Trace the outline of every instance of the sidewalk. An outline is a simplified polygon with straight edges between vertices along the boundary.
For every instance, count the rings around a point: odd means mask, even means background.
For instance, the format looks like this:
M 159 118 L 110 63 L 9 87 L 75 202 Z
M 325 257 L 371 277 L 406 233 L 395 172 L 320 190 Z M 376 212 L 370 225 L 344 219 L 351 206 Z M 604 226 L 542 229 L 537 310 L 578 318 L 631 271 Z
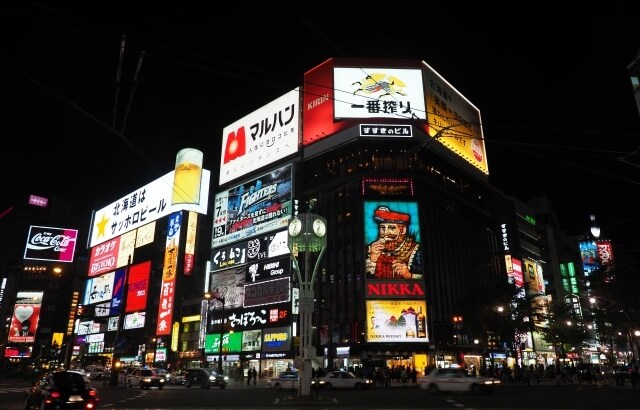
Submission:
M 247 388 L 245 389 L 258 388 L 269 388 L 268 382 L 268 378 L 258 378 L 254 386 L 253 379 L 251 385 L 247 385 L 247 380 L 241 381 L 235 381 L 235 379 L 230 378 L 228 382 L 227 388 L 236 389 Z

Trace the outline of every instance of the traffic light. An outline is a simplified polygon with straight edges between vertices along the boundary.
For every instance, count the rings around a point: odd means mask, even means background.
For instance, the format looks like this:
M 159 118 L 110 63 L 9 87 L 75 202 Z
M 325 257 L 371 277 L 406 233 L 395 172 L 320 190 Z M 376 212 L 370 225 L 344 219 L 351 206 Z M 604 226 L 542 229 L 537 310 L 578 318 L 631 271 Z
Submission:
M 460 329 L 463 323 L 463 316 L 457 315 L 455 316 L 453 316 L 453 324 L 455 329 Z

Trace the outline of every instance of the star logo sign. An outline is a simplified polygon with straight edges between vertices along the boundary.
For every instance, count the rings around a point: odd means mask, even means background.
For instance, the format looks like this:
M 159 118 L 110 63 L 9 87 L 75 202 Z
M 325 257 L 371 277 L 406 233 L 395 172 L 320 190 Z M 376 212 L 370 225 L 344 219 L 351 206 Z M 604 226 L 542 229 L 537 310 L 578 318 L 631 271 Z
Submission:
M 106 218 L 105 214 L 103 214 L 102 219 L 96 225 L 98 229 L 98 231 L 96 237 L 99 238 L 102 236 L 105 236 L 105 229 L 107 224 L 110 218 Z

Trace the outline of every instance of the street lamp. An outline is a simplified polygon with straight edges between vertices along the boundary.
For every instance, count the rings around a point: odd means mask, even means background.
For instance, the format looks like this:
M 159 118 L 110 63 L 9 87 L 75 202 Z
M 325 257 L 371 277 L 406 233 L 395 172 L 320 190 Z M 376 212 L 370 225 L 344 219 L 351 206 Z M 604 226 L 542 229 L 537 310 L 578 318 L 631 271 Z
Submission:
M 498 340 L 499 333 L 496 328 L 498 327 L 496 321 L 497 317 L 504 312 L 504 306 L 497 306 L 492 309 L 497 313 L 489 313 L 489 323 L 491 327 L 489 331 L 487 341 L 489 346 L 489 350 L 491 367 L 491 372 L 493 376 L 495 373 L 495 358 L 494 360 L 495 352 L 495 348 Z M 491 342 L 490 337 L 492 340 Z
M 207 292 L 204 296 L 207 301 L 207 326 L 208 324 L 208 315 L 210 310 L 210 301 L 213 300 L 217 301 L 221 303 L 221 314 L 219 344 L 218 373 L 223 374 L 222 355 L 223 338 L 224 330 L 224 316 L 225 302 L 225 298 L 223 295 L 222 297 L 214 296 L 211 293 Z M 205 363 L 206 361 L 206 352 L 205 354 Z
M 599 226 L 595 221 L 595 215 L 591 214 L 590 217 L 591 224 L 590 225 L 590 232 L 594 239 L 598 239 L 600 237 L 601 231 L 600 227 Z
M 317 214 L 309 213 L 303 213 L 295 216 L 289 223 L 288 236 L 288 242 L 296 272 L 298 283 L 300 287 L 300 347 L 302 355 L 302 368 L 299 379 L 300 385 L 299 392 L 300 396 L 310 396 L 312 348 L 311 334 L 312 330 L 312 314 L 314 310 L 314 284 L 321 259 L 326 249 L 327 242 L 326 231 L 327 233 L 326 219 Z M 311 252 L 319 252 L 312 272 L 309 271 Z M 300 270 L 298 259 L 299 252 L 304 252 L 304 275 Z

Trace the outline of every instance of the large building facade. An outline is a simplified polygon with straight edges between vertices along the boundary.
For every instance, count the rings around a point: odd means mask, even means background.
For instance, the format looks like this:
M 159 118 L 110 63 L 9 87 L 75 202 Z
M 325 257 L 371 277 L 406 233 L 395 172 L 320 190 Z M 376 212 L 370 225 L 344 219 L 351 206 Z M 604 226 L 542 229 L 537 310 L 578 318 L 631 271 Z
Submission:
M 465 363 L 477 366 L 512 357 L 524 363 L 554 360 L 554 354 L 531 336 L 516 347 L 509 341 L 494 347 L 487 357 L 487 346 L 472 339 L 458 319 L 473 292 L 488 293 L 505 282 L 516 283 L 530 299 L 546 300 L 545 283 L 553 293 L 563 278 L 558 267 L 548 278 L 541 275 L 547 260 L 555 266 L 577 258 L 558 250 L 551 235 L 556 225 L 536 225 L 531 209 L 491 186 L 479 110 L 426 63 L 418 61 L 331 59 L 305 73 L 302 85 L 224 128 L 218 169 L 206 181 L 196 208 L 171 204 L 171 181 L 156 181 L 95 212 L 83 265 L 77 268 L 76 302 L 89 312 L 70 306 L 74 331 L 65 340 L 71 360 L 91 355 L 124 365 L 164 365 L 178 368 L 214 365 L 233 375 L 254 368 L 264 377 L 301 365 L 302 310 L 312 309 L 309 327 L 314 367 L 365 369 L 402 366 L 416 369 Z M 300 233 L 289 229 L 292 219 L 305 212 L 323 216 L 327 229 L 321 241 L 299 253 L 292 238 Z M 313 303 L 300 308 L 303 272 L 313 271 Z M 146 222 L 138 218 L 149 208 L 137 199 L 143 191 L 148 205 L 167 205 Z

